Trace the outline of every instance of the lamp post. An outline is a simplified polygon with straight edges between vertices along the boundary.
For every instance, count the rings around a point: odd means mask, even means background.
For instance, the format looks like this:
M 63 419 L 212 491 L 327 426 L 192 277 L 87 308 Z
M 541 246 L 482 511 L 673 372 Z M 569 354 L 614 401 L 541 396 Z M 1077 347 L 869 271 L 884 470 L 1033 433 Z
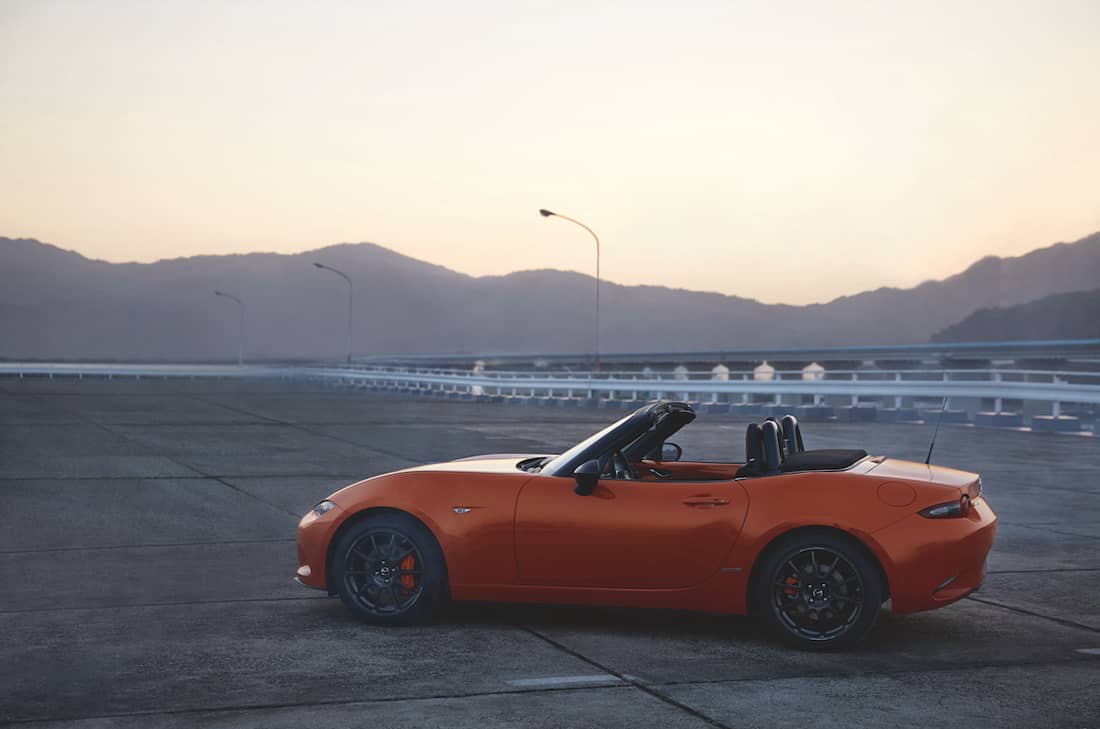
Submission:
M 584 223 L 570 217 L 545 209 L 540 209 L 539 214 L 544 217 L 558 217 L 573 223 L 586 230 L 594 238 L 596 245 L 596 274 L 595 303 L 595 337 L 594 372 L 600 372 L 600 242 L 596 233 Z
M 243 365 L 244 329 L 244 305 L 242 300 L 236 296 L 215 289 L 214 295 L 230 299 L 236 302 L 239 307 L 239 325 L 238 348 L 238 366 Z
M 343 278 L 348 286 L 348 305 L 347 322 L 346 345 L 346 363 L 350 365 L 351 361 L 352 345 L 353 299 L 353 284 L 351 279 L 344 273 L 334 268 L 318 262 L 312 263 L 316 268 L 329 271 Z

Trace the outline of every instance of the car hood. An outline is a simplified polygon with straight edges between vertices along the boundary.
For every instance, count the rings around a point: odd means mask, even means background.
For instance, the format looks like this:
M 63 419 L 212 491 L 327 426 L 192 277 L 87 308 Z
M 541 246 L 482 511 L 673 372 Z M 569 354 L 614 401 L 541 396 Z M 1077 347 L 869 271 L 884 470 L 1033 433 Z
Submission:
M 447 462 L 428 464 L 408 469 L 405 471 L 434 471 L 495 473 L 520 472 L 516 464 L 524 460 L 551 456 L 554 454 L 490 454 L 468 457 Z

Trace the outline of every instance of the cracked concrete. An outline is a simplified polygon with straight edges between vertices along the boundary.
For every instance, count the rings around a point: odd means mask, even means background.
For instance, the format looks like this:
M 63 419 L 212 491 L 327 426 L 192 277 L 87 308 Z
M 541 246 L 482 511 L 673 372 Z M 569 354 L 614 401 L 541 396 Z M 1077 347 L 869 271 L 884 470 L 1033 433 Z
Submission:
M 352 620 L 337 601 L 293 585 L 295 517 L 336 488 L 357 479 L 416 463 L 493 451 L 557 451 L 623 413 L 420 400 L 281 383 L 0 379 L 0 636 L 0 724 L 90 729 L 108 727 L 640 727 L 898 726 L 1087 727 L 1100 725 L 1100 654 L 1079 651 L 1100 646 L 1100 440 L 945 426 L 934 460 L 983 473 L 987 497 L 1003 519 L 987 582 L 980 594 L 937 612 L 885 618 L 864 645 L 840 655 L 793 652 L 769 639 L 752 620 L 664 611 L 457 604 L 429 625 L 398 629 L 370 628 Z M 806 426 L 809 446 L 855 445 L 899 457 L 923 459 L 932 427 L 837 423 Z M 689 458 L 719 459 L 740 453 L 744 423 L 729 416 L 702 416 L 679 440 Z

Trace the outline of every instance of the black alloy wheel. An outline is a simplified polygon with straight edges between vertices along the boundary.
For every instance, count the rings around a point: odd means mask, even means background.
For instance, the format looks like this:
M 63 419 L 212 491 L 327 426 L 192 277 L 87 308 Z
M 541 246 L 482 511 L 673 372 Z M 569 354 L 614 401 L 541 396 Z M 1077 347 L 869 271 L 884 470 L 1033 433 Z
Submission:
M 858 641 L 873 627 L 881 608 L 884 592 L 878 567 L 862 545 L 840 534 L 823 532 L 819 535 L 795 535 L 784 539 L 771 550 L 757 574 L 756 596 L 757 610 L 788 643 L 806 649 L 833 649 L 848 646 Z
M 412 606 L 422 593 L 423 558 L 414 544 L 404 535 L 392 530 L 380 529 L 366 532 L 351 546 L 345 555 L 343 575 L 346 589 L 365 610 L 380 614 L 398 614 Z
M 445 593 L 446 580 L 443 556 L 433 536 L 422 524 L 404 514 L 387 512 L 367 518 L 348 529 L 338 540 L 333 553 L 333 580 L 336 590 L 345 604 L 360 618 L 375 624 L 406 624 L 426 619 L 441 602 Z

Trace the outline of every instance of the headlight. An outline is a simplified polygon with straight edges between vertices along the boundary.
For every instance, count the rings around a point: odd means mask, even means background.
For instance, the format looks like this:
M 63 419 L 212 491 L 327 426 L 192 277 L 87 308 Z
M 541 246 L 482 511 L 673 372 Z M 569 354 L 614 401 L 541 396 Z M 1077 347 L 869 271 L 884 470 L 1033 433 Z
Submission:
M 959 500 L 936 505 L 927 508 L 920 511 L 919 514 L 927 518 L 937 519 L 944 518 L 958 518 L 965 517 L 969 514 L 970 508 L 970 499 L 969 495 L 964 494 Z
M 311 513 L 318 517 L 322 516 L 329 511 L 337 507 L 332 501 L 324 500 L 312 508 Z

